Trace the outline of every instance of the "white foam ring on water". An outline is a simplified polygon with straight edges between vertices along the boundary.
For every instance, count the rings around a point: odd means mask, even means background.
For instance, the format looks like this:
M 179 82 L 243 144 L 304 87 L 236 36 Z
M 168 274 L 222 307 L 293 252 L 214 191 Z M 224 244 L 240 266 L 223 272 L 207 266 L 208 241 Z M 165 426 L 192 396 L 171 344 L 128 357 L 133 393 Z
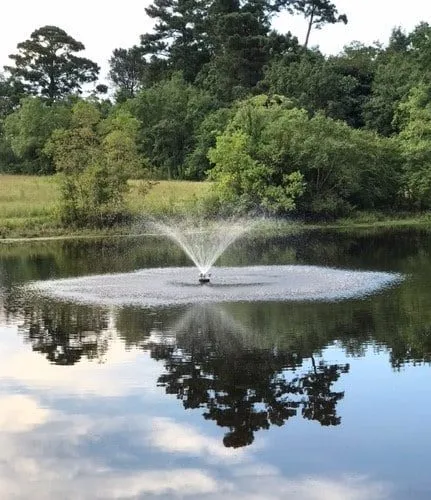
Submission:
M 286 265 L 280 266 L 224 267 L 214 268 L 212 282 L 207 285 L 200 285 L 197 281 L 197 271 L 195 267 L 177 268 L 161 268 L 145 269 L 130 273 L 98 275 L 66 279 L 36 282 L 31 284 L 30 288 L 53 298 L 81 303 L 108 305 L 138 305 L 146 307 L 163 306 L 178 304 L 192 304 L 247 301 L 308 301 L 313 300 L 332 301 L 369 295 L 400 281 L 401 275 L 393 273 L 344 270 L 313 266 Z

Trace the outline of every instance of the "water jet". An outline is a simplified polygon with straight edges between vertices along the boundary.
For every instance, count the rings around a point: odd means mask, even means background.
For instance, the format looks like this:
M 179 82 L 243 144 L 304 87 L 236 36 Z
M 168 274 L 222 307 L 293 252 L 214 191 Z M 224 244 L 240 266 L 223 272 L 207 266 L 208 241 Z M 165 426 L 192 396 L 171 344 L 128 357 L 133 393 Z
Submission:
M 213 221 L 177 220 L 165 222 L 155 221 L 151 222 L 152 227 L 159 233 L 169 238 L 179 246 L 193 262 L 200 272 L 198 280 L 199 284 L 206 284 L 210 282 L 210 275 L 209 271 L 217 260 L 228 247 L 252 228 L 256 224 L 256 220 L 236 219 L 222 220 L 224 221 L 217 220 Z

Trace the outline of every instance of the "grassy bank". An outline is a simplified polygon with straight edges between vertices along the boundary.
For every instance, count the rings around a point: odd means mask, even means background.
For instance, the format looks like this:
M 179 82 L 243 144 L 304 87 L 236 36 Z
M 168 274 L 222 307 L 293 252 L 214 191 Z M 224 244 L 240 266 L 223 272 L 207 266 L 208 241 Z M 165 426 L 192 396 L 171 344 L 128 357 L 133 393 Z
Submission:
M 55 177 L 47 177 L 0 175 L 0 238 L 61 236 L 71 234 L 70 228 L 64 228 L 59 224 L 56 209 L 59 197 L 59 189 Z M 128 208 L 133 215 L 148 214 L 156 215 L 187 212 L 193 209 L 199 201 L 208 194 L 210 185 L 206 183 L 179 181 L 161 181 L 155 184 L 148 193 L 144 194 L 141 181 L 130 181 L 130 188 L 127 198 Z M 81 235 L 98 233 L 102 234 L 107 231 L 81 230 L 75 233 Z
M 45 177 L 0 175 L 0 239 L 11 238 L 39 237 L 100 235 L 130 232 L 130 228 L 117 228 L 103 231 L 87 230 L 72 231 L 60 226 L 56 212 L 59 195 L 59 190 L 55 177 Z M 179 181 L 159 181 L 145 195 L 141 181 L 130 181 L 130 188 L 127 198 L 128 210 L 138 218 L 140 214 L 153 215 L 160 215 L 186 213 L 196 210 L 201 200 L 208 196 L 210 189 L 210 183 Z M 414 215 L 410 214 L 386 214 L 371 212 L 369 213 L 359 213 L 349 218 L 330 223 L 308 224 L 307 228 L 322 227 L 351 228 L 355 227 L 372 228 L 408 225 L 431 225 L 431 215 L 427 213 Z

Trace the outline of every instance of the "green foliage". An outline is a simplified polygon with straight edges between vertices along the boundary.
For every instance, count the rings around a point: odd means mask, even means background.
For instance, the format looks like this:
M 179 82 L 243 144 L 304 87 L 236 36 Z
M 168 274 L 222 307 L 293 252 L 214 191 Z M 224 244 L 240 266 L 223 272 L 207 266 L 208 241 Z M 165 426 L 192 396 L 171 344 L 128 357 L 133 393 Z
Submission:
M 229 103 L 236 99 L 246 97 L 259 81 L 265 66 L 274 52 L 284 50 L 286 45 L 295 43 L 290 34 L 281 35 L 270 33 L 270 17 L 277 8 L 277 1 L 265 2 L 250 0 L 244 2 L 216 0 L 155 0 L 145 11 L 155 22 L 154 31 L 141 36 L 141 50 L 149 58 L 148 70 L 150 74 L 157 74 L 162 78 L 169 78 L 175 71 L 180 71 L 186 82 L 195 83 L 214 95 L 224 104 Z
M 303 177 L 301 173 L 285 169 L 269 155 L 265 154 L 265 144 L 262 144 L 263 134 L 270 121 L 279 113 L 278 105 L 265 107 L 268 103 L 266 96 L 260 96 L 243 104 L 230 122 L 225 132 L 217 138 L 216 147 L 211 149 L 208 154 L 209 159 L 215 166 L 211 171 L 210 178 L 216 182 L 216 190 L 222 203 L 234 206 L 241 212 L 259 209 L 271 214 L 284 213 L 294 210 L 296 199 L 303 194 Z
M 199 81 L 208 91 L 212 91 L 222 103 L 227 103 L 239 98 L 245 98 L 249 91 L 256 86 L 262 76 L 263 68 L 268 59 L 268 52 L 269 14 L 262 3 L 248 1 L 241 6 L 239 2 L 216 2 L 212 15 L 210 34 L 214 49 L 211 59 L 204 67 L 199 77 Z
M 335 216 L 347 213 L 355 207 L 370 208 L 383 203 L 393 202 L 397 189 L 397 177 L 399 165 L 394 157 L 390 155 L 392 147 L 374 134 L 352 129 L 342 122 L 329 119 L 320 114 L 309 119 L 305 112 L 295 110 L 270 124 L 268 131 L 268 150 L 278 153 L 279 161 L 290 164 L 292 169 L 298 169 L 303 175 L 307 187 L 298 207 L 301 212 L 322 216 Z
M 174 74 L 172 78 L 150 88 L 142 90 L 137 97 L 129 102 L 127 107 L 140 123 L 140 128 L 138 134 L 138 141 L 141 153 L 149 160 L 151 168 L 158 177 L 173 179 L 184 178 L 186 157 L 193 151 L 195 144 L 195 132 L 206 115 L 213 107 L 212 98 L 204 92 L 185 82 L 180 75 Z
M 397 120 L 401 128 L 399 136 L 404 162 L 404 173 L 403 180 L 404 194 L 408 202 L 419 208 L 431 208 L 431 86 L 423 84 L 412 89 L 407 100 L 399 105 Z
M 150 57 L 150 72 L 163 78 L 170 77 L 173 72 L 181 71 L 187 82 L 193 82 L 204 64 L 210 60 L 211 45 L 208 40 L 209 26 L 209 3 L 195 0 L 156 0 L 146 8 L 147 15 L 156 21 L 153 32 L 141 35 L 141 45 L 143 53 Z
M 206 176 L 206 171 L 210 169 L 210 164 L 207 156 L 209 149 L 215 146 L 217 135 L 221 134 L 227 125 L 228 121 L 233 115 L 236 109 L 232 108 L 221 108 L 207 114 L 198 127 L 195 133 L 195 146 L 193 151 L 187 155 L 185 162 L 185 176 L 190 179 L 204 180 Z
M 6 78 L 3 74 L 0 74 L 0 123 L 8 115 L 14 111 L 18 106 L 20 101 L 25 95 L 24 89 L 22 85 L 18 82 L 10 78 Z
M 326 58 L 318 51 L 308 51 L 301 54 L 291 54 L 285 57 L 274 60 L 267 69 L 263 80 L 260 86 L 270 93 L 274 93 L 297 99 L 299 105 L 311 112 L 322 111 L 329 117 L 345 121 L 355 128 L 364 127 L 363 108 L 370 96 L 376 65 L 376 57 L 379 52 L 379 47 L 368 47 L 355 43 L 346 47 L 341 54 Z
M 134 136 L 131 132 L 133 128 L 124 113 L 104 124 L 97 109 L 92 103 L 81 101 L 72 108 L 72 126 L 68 129 L 59 129 L 54 132 L 44 151 L 54 159 L 56 168 L 60 175 L 61 192 L 60 217 L 63 224 L 70 224 L 78 226 L 93 225 L 105 225 L 116 221 L 125 214 L 124 196 L 128 188 L 127 181 L 130 174 L 129 168 L 137 168 L 139 160 Z
M 110 66 L 109 77 L 116 89 L 116 98 L 117 102 L 123 102 L 129 98 L 133 98 L 140 89 L 146 82 L 148 78 L 148 64 L 140 47 L 134 46 L 129 49 L 115 49 L 112 56 L 109 61 Z
M 259 205 L 271 213 L 284 213 L 296 207 L 298 213 L 327 217 L 347 213 L 354 207 L 367 208 L 392 203 L 397 193 L 400 164 L 396 148 L 390 140 L 379 138 L 375 134 L 352 129 L 344 123 L 330 119 L 320 114 L 310 118 L 305 110 L 293 108 L 291 102 L 259 96 L 243 103 L 218 140 L 216 148 L 210 151 L 209 158 L 215 165 L 210 175 L 216 182 L 216 189 L 223 201 L 232 202 L 239 199 L 241 208 L 246 209 Z
M 422 82 L 428 82 L 431 76 L 430 66 L 431 56 L 431 27 L 426 23 L 420 23 L 408 36 L 398 29 L 393 31 L 387 51 L 381 53 L 377 61 L 377 67 L 375 77 L 372 84 L 372 96 L 369 101 L 364 107 L 365 120 L 368 127 L 373 129 L 384 135 L 389 135 L 400 132 L 394 117 L 400 103 L 407 98 L 410 90 Z
M 55 26 L 44 26 L 34 31 L 28 40 L 21 42 L 17 45 L 18 53 L 9 57 L 15 62 L 15 66 L 4 66 L 13 78 L 22 83 L 29 93 L 46 97 L 52 100 L 61 98 L 74 92 L 81 93 L 82 84 L 96 81 L 99 71 L 97 64 L 86 58 L 79 57 L 74 54 L 85 49 L 84 45 L 73 38 L 63 30 Z
M 16 166 L 17 160 L 12 150 L 8 141 L 4 137 L 3 133 L 0 133 L 0 173 L 13 172 L 16 170 Z
M 31 97 L 23 100 L 19 108 L 6 117 L 4 121 L 4 136 L 19 164 L 15 169 L 23 173 L 43 174 L 52 173 L 54 170 L 54 166 L 44 151 L 45 144 L 54 130 L 63 127 L 67 127 L 70 120 L 70 110 L 68 106 L 63 104 L 55 104 L 49 106 L 39 98 Z
M 409 33 L 395 28 L 387 45 L 351 43 L 340 54 L 328 56 L 307 48 L 311 28 L 347 20 L 330 0 L 154 0 L 146 10 L 155 23 L 153 32 L 142 34 L 140 44 L 127 49 L 115 49 L 109 63 L 116 104 L 100 96 L 107 86 L 97 85 L 84 102 L 78 97 L 83 85 L 96 80 L 98 66 L 76 55 L 85 47 L 56 26 L 46 26 L 33 32 L 29 39 L 21 43 L 6 76 L 0 75 L 0 172 L 53 173 L 55 165 L 69 180 L 70 213 L 78 206 L 76 220 L 89 220 L 92 208 L 98 213 L 121 212 L 121 198 L 110 187 L 118 173 L 136 179 L 205 180 L 208 174 L 216 181 L 218 196 L 213 195 L 211 204 L 236 205 L 242 211 L 258 208 L 266 212 L 316 217 L 348 216 L 355 210 L 427 209 L 430 205 L 429 149 L 427 87 L 431 79 L 431 26 L 422 22 Z M 294 34 L 271 31 L 271 15 L 282 10 L 305 16 L 308 26 L 305 44 L 302 48 Z M 142 193 L 150 185 L 143 181 Z M 121 193 L 124 178 L 118 181 Z M 80 188 L 85 195 L 78 201 Z

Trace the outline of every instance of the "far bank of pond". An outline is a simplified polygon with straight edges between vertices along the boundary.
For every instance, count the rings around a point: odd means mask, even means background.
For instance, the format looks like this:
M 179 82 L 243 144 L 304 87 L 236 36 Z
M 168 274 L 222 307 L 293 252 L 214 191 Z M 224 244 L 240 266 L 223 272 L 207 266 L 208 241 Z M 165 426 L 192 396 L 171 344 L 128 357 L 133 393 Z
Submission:
M 127 199 L 127 205 L 130 212 L 130 223 L 101 229 L 89 228 L 73 228 L 61 226 L 57 215 L 58 187 L 55 177 L 48 176 L 0 175 L 0 241 L 19 239 L 103 237 L 108 236 L 138 235 L 146 232 L 145 222 L 148 217 L 159 217 L 182 216 L 199 213 L 201 203 L 208 195 L 211 186 L 210 182 L 172 181 L 157 181 L 149 192 L 144 194 L 140 180 L 130 181 L 130 189 Z M 338 228 L 342 229 L 414 226 L 425 226 L 431 223 L 431 214 L 427 212 L 414 214 L 408 213 L 392 213 L 369 212 L 365 213 L 354 213 L 351 217 L 323 222 L 304 222 L 287 218 L 268 224 L 270 232 L 278 228 L 284 231 L 288 227 L 289 231 L 296 230 L 322 228 Z

